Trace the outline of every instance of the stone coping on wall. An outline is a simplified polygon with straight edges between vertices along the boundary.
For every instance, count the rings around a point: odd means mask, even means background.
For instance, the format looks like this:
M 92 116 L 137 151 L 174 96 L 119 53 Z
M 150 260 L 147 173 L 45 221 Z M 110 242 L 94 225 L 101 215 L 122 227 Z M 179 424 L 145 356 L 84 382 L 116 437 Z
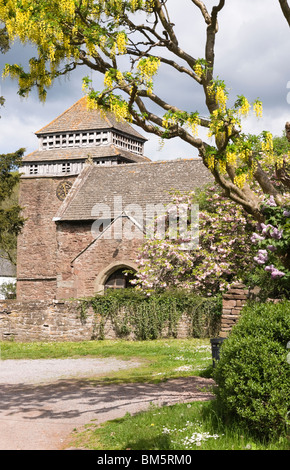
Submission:
M 3 341 L 31 342 L 38 341 L 48 342 L 55 341 L 73 341 L 90 339 L 92 333 L 93 323 L 93 319 L 88 316 L 86 324 L 82 324 L 78 308 L 81 302 L 76 301 L 64 301 L 54 300 L 48 301 L 42 300 L 24 301 L 10 300 L 0 301 L 0 340 Z

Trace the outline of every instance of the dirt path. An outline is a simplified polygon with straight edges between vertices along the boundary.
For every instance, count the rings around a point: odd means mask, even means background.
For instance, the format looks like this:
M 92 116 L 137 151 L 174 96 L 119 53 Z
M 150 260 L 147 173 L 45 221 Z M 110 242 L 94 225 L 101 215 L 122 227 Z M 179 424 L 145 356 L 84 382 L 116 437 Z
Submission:
M 60 450 L 65 448 L 70 434 L 75 428 L 79 429 L 92 420 L 97 424 L 109 420 L 124 416 L 126 412 L 133 414 L 139 411 L 146 410 L 151 403 L 160 405 L 199 400 L 207 400 L 212 398 L 210 391 L 205 392 L 205 387 L 210 387 L 214 382 L 210 379 L 205 379 L 198 377 L 179 378 L 159 384 L 94 385 L 87 379 L 107 374 L 124 368 L 135 367 L 139 364 L 133 361 L 122 361 L 114 359 L 85 359 L 32 360 L 6 360 L 0 362 L 0 450 Z

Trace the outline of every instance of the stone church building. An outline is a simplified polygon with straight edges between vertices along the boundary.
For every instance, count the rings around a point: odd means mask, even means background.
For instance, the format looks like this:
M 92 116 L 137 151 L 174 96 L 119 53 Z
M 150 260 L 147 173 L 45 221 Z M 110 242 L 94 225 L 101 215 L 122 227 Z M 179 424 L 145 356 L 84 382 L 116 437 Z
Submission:
M 188 192 L 213 180 L 199 158 L 195 159 L 155 162 L 144 156 L 144 146 L 146 139 L 127 123 L 120 123 L 111 115 L 104 116 L 97 110 L 88 110 L 85 96 L 49 124 L 36 132 L 40 148 L 23 158 L 23 163 L 20 190 L 20 202 L 26 222 L 18 241 L 17 278 L 17 300 L 58 300 L 91 296 L 108 288 L 125 288 L 129 283 L 123 271 L 127 269 L 137 270 L 136 259 L 138 250 L 144 241 L 144 228 L 142 218 L 146 212 L 146 208 L 170 202 L 170 190 Z

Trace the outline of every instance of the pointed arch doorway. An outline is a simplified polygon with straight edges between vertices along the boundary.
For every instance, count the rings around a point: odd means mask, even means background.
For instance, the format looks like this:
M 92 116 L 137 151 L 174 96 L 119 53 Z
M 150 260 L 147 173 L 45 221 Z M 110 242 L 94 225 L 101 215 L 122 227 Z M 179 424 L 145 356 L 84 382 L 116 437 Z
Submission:
M 137 265 L 129 261 L 125 261 L 121 263 L 119 262 L 113 263 L 106 267 L 97 277 L 95 285 L 95 293 L 103 293 L 109 289 L 114 289 L 135 288 L 130 282 L 135 278 L 135 274 L 137 271 Z M 131 271 L 131 273 L 127 273 L 127 271 Z
M 110 274 L 105 282 L 104 286 L 104 290 L 111 289 L 123 289 L 133 287 L 131 283 L 132 280 L 134 280 L 135 276 L 134 274 L 130 272 L 130 273 L 127 272 L 128 268 L 121 268 L 116 270 Z

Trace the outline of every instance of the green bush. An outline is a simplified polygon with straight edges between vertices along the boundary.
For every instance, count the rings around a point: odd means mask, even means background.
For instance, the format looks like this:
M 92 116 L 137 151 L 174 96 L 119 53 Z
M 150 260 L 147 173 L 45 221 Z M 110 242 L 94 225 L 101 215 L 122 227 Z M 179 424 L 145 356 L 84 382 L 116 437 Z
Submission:
M 221 347 L 221 356 L 214 373 L 214 377 L 217 385 L 216 391 L 217 399 L 225 417 L 241 420 L 252 430 L 266 438 L 286 431 L 290 416 L 290 365 L 287 359 L 287 344 L 290 340 L 290 302 L 285 300 L 283 302 L 277 303 L 250 304 L 243 309 L 241 318 Z
M 0 293 L 3 297 L 4 295 L 4 299 L 16 299 L 16 283 L 14 282 L 5 282 L 7 283 L 3 283 L 0 287 Z

